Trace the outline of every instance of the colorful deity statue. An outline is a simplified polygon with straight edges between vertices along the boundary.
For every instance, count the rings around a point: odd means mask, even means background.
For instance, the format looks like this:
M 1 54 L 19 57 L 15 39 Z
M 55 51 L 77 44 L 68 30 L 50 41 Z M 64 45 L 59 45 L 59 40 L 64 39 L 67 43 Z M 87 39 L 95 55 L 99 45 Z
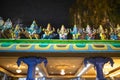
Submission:
M 12 28 L 12 21 L 8 18 L 6 22 L 5 22 L 3 26 L 2 31 L 3 32 L 8 29 Z
M 13 38 L 15 39 L 19 39 L 20 37 L 19 33 L 20 35 L 20 28 L 19 24 L 17 24 L 14 30 L 14 33 L 12 33 Z M 11 32 L 12 32 L 12 31 L 11 30 Z
M 110 39 L 113 40 L 117 40 L 118 38 L 116 32 L 116 30 L 111 27 L 110 28 Z
M 72 33 L 72 38 L 75 40 L 80 38 L 80 32 L 76 25 L 74 25 L 73 30 L 73 32 L 70 28 L 70 32 Z
M 49 22 L 46 29 L 43 29 L 44 33 L 42 37 L 42 39 L 52 39 L 53 37 L 53 32 L 55 31 L 54 27 L 53 30 L 51 26 Z
M 12 21 L 8 18 L 7 20 L 2 27 L 2 29 L 1 33 L 4 39 L 5 38 L 11 38 L 12 37 L 11 34 L 10 30 L 12 29 Z
M 2 17 L 0 17 L 0 28 L 1 30 L 4 24 L 4 21 Z
M 70 31 L 66 29 L 64 25 L 62 25 L 60 31 L 58 28 L 57 31 L 59 35 L 59 39 L 62 40 L 67 39 L 67 36 L 69 32 Z
M 27 29 L 27 30 L 29 34 L 29 38 L 32 39 L 32 37 L 35 37 L 37 40 L 39 37 L 39 35 L 37 35 L 41 32 L 41 28 L 42 27 L 38 28 L 38 25 L 37 25 L 35 20 L 34 20 L 31 25 L 30 28 Z
M 2 36 L 2 30 L 4 23 L 4 21 L 2 17 L 0 17 L 0 39 Z
M 92 36 L 92 31 L 90 26 L 88 25 L 87 24 L 86 31 L 86 38 L 85 36 L 86 40 L 90 40 Z
M 118 38 L 120 41 L 120 25 L 118 24 L 117 23 L 117 28 L 116 29 Z
M 100 25 L 98 30 L 99 30 L 101 40 L 106 40 L 106 36 L 105 31 L 102 26 L 103 25 Z

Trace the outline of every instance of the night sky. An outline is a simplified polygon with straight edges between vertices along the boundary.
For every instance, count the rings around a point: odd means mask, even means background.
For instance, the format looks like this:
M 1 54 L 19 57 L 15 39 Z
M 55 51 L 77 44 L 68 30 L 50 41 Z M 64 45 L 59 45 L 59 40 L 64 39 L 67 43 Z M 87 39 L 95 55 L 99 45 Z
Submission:
M 5 21 L 7 18 L 11 18 L 13 22 L 17 21 L 19 17 L 19 20 L 25 25 L 30 25 L 34 19 L 35 19 L 38 25 L 41 26 L 39 25 L 45 26 L 49 23 L 54 26 L 58 26 L 58 27 L 62 25 L 63 24 L 67 26 L 68 26 L 69 22 L 69 9 L 71 6 L 75 1 L 76 0 L 3 0 L 3 1 L 1 0 L 2 3 L 0 5 L 1 8 L 0 15 Z

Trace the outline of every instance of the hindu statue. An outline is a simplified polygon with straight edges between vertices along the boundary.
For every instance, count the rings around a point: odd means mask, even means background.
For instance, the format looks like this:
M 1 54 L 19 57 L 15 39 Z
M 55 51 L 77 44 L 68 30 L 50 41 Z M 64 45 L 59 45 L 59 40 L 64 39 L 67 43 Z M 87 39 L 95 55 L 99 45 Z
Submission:
M 0 28 L 1 30 L 4 24 L 4 21 L 2 17 L 0 17 Z
M 120 25 L 118 23 L 117 26 L 116 30 L 118 38 L 120 41 Z
M 103 25 L 100 25 L 98 31 L 99 29 L 99 32 L 101 40 L 106 40 L 106 36 L 105 31 L 102 26 Z
M 76 25 L 75 24 L 72 31 L 70 28 L 70 33 L 72 33 L 72 38 L 75 40 L 80 38 L 80 32 Z
M 69 32 L 68 28 L 67 30 L 64 25 L 62 25 L 60 31 L 58 28 L 57 31 L 59 35 L 59 39 L 62 40 L 67 39 L 67 36 Z
M 7 20 L 2 27 L 2 29 L 1 33 L 4 38 L 11 38 L 12 37 L 11 34 L 10 30 L 12 29 L 12 21 L 8 18 Z
M 20 28 L 19 24 L 17 24 L 14 30 L 14 33 L 12 35 L 14 39 L 20 39 L 20 34 L 19 36 L 20 32 Z
M 52 39 L 53 38 L 53 34 L 55 30 L 54 26 L 53 28 L 52 28 L 50 23 L 49 22 L 46 29 L 43 28 L 44 33 L 42 37 L 42 39 Z
M 90 40 L 92 36 L 92 31 L 90 26 L 88 25 L 87 24 L 86 30 L 86 34 L 85 38 L 86 40 Z
M 8 18 L 6 22 L 4 24 L 2 30 L 2 32 L 8 29 L 12 28 L 12 21 Z
M 31 25 L 30 28 L 27 29 L 27 30 L 29 34 L 29 38 L 32 39 L 34 37 L 36 39 L 40 38 L 39 37 L 39 33 L 41 32 L 41 26 L 39 29 L 38 25 L 37 25 L 35 20 L 34 20 Z
M 0 39 L 2 36 L 1 32 L 4 24 L 4 21 L 2 17 L 0 17 Z
M 117 40 L 118 38 L 116 31 L 116 29 L 111 27 L 110 28 L 110 39 L 113 40 Z

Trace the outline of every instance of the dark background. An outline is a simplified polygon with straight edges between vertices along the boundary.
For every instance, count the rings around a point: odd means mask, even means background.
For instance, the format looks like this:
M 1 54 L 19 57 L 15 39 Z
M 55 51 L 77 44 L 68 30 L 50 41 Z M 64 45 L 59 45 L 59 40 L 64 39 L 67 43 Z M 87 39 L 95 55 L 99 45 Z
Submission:
M 55 27 L 59 27 L 63 24 L 67 27 L 69 27 L 70 23 L 69 9 L 71 6 L 75 1 L 76 0 L 1 0 L 0 7 L 1 11 L 0 12 L 0 16 L 3 17 L 4 20 L 8 20 L 6 19 L 9 18 L 11 19 L 13 23 L 21 23 L 25 25 L 23 26 L 27 26 L 31 25 L 32 21 L 35 19 L 38 25 L 41 26 L 45 26 L 49 23 L 51 23 L 51 25 Z

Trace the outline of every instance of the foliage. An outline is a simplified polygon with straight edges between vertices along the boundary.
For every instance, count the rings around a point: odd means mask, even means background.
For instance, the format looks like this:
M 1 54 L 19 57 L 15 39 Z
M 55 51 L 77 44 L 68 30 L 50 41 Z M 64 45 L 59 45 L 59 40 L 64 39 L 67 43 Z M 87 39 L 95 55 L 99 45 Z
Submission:
M 76 24 L 83 27 L 87 25 L 85 24 L 89 24 L 94 25 L 96 28 L 100 25 L 98 24 L 101 24 L 106 27 L 109 26 L 116 26 L 114 25 L 120 23 L 120 14 L 119 16 L 120 12 L 120 0 L 101 0 L 103 1 L 99 0 L 77 0 L 75 4 L 74 3 L 70 9 L 71 18 L 74 25 L 75 24 Z

